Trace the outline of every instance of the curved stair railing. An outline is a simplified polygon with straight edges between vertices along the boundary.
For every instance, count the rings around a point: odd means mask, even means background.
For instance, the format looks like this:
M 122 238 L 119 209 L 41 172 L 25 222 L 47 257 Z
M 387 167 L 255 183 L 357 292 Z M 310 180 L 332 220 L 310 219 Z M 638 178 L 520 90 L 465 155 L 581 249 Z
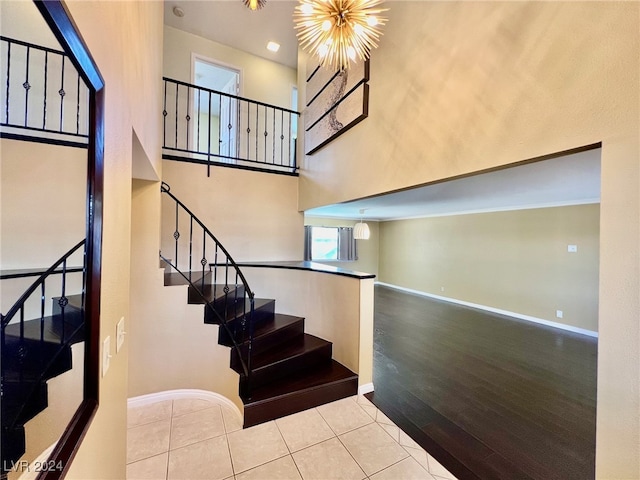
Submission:
M 2 388 L 0 392 L 2 399 L 2 474 L 25 452 L 24 424 L 47 406 L 33 406 L 34 398 L 41 392 L 47 380 L 69 369 L 61 364 L 61 360 L 71 344 L 83 341 L 86 270 L 86 251 L 83 251 L 82 286 L 79 304 L 70 303 L 70 298 L 77 295 L 69 295 L 68 275 L 79 272 L 76 267 L 68 267 L 69 258 L 86 245 L 84 238 L 53 264 L 26 290 L 5 315 L 1 315 L 1 325 L 0 342 L 2 349 L 2 359 L 1 372 Z M 47 279 L 54 275 L 61 275 L 60 297 L 52 297 L 54 301 L 51 314 L 47 312 L 47 287 Z M 39 295 L 39 318 L 26 318 L 27 302 L 35 295 Z M 39 331 L 33 332 L 34 322 L 38 322 Z
M 252 345 L 253 347 L 255 296 L 242 272 L 227 250 L 198 217 L 176 197 L 170 191 L 170 186 L 162 181 L 161 192 L 167 195 L 174 203 L 173 259 L 160 252 L 160 259 L 174 270 L 189 286 L 199 301 L 205 304 L 205 320 L 208 315 L 211 320 L 207 323 L 216 323 L 225 329 L 232 343 L 231 347 L 237 352 L 243 374 L 240 383 L 240 395 L 250 395 Z M 189 235 L 188 242 L 180 242 L 183 238 L 180 219 L 184 219 L 186 214 Z M 230 326 L 228 320 L 237 318 L 241 321 L 235 321 Z M 194 227 L 201 227 L 194 234 Z M 211 261 L 207 259 L 207 251 L 210 257 Z

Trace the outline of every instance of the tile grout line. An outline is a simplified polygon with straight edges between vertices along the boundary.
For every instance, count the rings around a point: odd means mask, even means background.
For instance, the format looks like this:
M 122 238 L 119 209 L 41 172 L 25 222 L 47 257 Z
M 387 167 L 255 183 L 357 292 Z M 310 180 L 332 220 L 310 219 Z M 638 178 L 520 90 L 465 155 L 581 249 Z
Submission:
M 291 449 L 286 441 L 278 424 L 276 419 L 274 422 L 289 452 L 289 456 L 290 456 L 293 463 L 301 479 L 305 480 L 304 479 L 297 464 L 294 457 L 293 458 L 293 453 Z
M 171 450 L 170 445 L 171 447 L 171 434 L 173 426 L 174 401 L 172 399 L 171 404 L 170 421 L 169 442 L 167 454 L 167 462 L 165 476 L 165 480 L 168 480 L 169 476 L 169 470 Z

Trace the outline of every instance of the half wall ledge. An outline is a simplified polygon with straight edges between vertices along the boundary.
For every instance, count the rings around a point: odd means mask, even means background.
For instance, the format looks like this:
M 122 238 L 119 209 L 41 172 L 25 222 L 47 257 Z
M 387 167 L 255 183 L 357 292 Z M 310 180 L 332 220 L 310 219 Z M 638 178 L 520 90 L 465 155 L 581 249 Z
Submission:
M 373 391 L 373 364 L 374 274 L 364 273 L 308 261 L 270 261 L 268 262 L 244 262 L 237 264 L 242 268 L 249 284 L 259 298 L 276 298 L 276 310 L 281 313 L 305 317 L 305 332 L 333 342 L 333 358 L 357 374 L 360 394 Z

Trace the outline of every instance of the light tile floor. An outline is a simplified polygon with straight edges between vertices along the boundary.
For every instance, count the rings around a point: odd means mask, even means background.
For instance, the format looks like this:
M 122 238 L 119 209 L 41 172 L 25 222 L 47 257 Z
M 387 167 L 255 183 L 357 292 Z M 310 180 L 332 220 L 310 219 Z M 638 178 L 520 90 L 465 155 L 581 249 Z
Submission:
M 225 405 L 208 399 L 186 398 L 162 401 L 128 410 L 127 480 L 227 480 L 278 480 L 282 479 L 313 480 L 353 479 L 390 480 L 418 479 L 433 480 L 456 480 L 453 476 L 364 397 L 354 396 L 247 429 L 242 429 L 242 421 L 237 412 Z

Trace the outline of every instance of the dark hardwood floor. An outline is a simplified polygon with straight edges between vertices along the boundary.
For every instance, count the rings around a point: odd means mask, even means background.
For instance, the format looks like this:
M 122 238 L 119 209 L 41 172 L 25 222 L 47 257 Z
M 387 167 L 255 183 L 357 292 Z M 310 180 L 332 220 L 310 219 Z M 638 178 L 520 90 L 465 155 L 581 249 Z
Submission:
M 595 477 L 595 430 L 597 339 L 586 336 L 407 293 L 381 286 L 375 286 L 374 392 L 366 396 L 459 479 L 494 479 L 587 480 Z

